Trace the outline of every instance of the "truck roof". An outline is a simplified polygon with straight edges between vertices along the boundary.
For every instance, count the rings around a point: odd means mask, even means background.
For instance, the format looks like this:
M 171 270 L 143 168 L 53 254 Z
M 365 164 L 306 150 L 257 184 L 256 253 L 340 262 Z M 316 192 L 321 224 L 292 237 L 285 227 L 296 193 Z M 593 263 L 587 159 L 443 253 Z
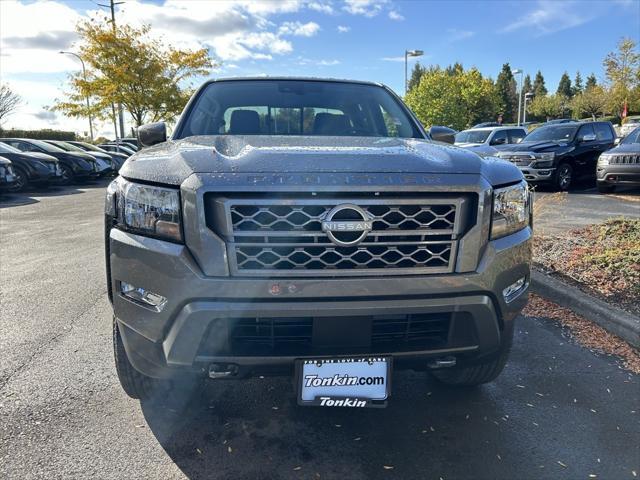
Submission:
M 334 82 L 358 84 L 377 86 L 384 87 L 383 83 L 362 80 L 316 77 L 290 76 L 248 76 L 244 77 L 227 77 L 210 79 L 205 82 L 206 84 L 219 82 L 236 81 L 282 81 L 286 80 L 291 81 L 303 81 L 326 82 Z

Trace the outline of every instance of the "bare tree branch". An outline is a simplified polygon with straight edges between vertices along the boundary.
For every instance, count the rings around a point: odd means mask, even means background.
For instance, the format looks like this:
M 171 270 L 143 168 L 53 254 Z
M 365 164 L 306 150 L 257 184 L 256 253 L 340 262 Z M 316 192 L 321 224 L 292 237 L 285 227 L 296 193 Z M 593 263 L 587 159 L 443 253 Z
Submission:
M 22 102 L 21 96 L 16 93 L 6 84 L 2 84 L 0 87 L 0 126 L 8 116 L 14 113 L 18 108 Z

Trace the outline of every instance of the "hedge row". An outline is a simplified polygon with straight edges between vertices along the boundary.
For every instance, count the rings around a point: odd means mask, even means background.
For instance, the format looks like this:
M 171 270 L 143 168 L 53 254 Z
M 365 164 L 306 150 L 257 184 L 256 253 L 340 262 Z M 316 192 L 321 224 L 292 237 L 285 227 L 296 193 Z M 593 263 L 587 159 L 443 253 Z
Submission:
M 28 130 L 12 129 L 8 130 L 0 129 L 0 137 L 13 138 L 25 138 L 49 140 L 75 140 L 76 136 L 75 132 L 49 129 L 35 130 Z

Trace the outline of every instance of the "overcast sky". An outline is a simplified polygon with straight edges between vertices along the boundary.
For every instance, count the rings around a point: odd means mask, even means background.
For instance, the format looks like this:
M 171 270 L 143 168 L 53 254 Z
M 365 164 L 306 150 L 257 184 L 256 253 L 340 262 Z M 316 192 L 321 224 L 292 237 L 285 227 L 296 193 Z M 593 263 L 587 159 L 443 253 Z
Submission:
M 222 66 L 211 73 L 211 77 L 246 75 L 297 75 L 363 79 L 383 82 L 402 94 L 404 73 L 403 54 L 405 49 L 421 49 L 426 51 L 421 63 L 446 65 L 460 60 L 465 67 L 476 66 L 485 74 L 495 79 L 504 61 L 533 75 L 541 68 L 550 90 L 554 90 L 562 73 L 567 69 L 573 79 L 576 70 L 580 70 L 584 79 L 591 72 L 602 78 L 602 60 L 622 36 L 640 37 L 640 0 L 578 1 L 502 1 L 480 2 L 455 1 L 327 0 L 236 1 L 128 0 L 117 8 L 117 21 L 135 24 L 150 23 L 154 33 L 176 46 L 195 48 L 205 46 Z M 47 111 L 45 107 L 61 96 L 68 73 L 81 68 L 74 57 L 57 54 L 60 49 L 73 50 L 77 39 L 74 28 L 79 19 L 108 12 L 97 6 L 98 0 L 50 1 L 0 0 L 0 73 L 2 82 L 10 84 L 25 100 L 19 112 L 7 121 L 6 127 L 67 129 L 83 133 L 87 130 L 86 120 L 68 118 Z M 113 136 L 110 125 L 106 123 L 97 128 L 102 135 Z

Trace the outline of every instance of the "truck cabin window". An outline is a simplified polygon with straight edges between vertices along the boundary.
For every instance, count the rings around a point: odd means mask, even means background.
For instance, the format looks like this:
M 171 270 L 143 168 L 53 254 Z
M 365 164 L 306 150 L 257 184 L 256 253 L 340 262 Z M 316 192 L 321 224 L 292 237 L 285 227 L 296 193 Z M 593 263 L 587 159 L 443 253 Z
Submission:
M 290 135 L 321 136 L 348 136 L 424 138 L 414 122 L 391 94 L 383 88 L 374 85 L 340 82 L 260 80 L 256 81 L 223 81 L 209 84 L 198 96 L 175 137 L 182 138 L 194 135 Z

